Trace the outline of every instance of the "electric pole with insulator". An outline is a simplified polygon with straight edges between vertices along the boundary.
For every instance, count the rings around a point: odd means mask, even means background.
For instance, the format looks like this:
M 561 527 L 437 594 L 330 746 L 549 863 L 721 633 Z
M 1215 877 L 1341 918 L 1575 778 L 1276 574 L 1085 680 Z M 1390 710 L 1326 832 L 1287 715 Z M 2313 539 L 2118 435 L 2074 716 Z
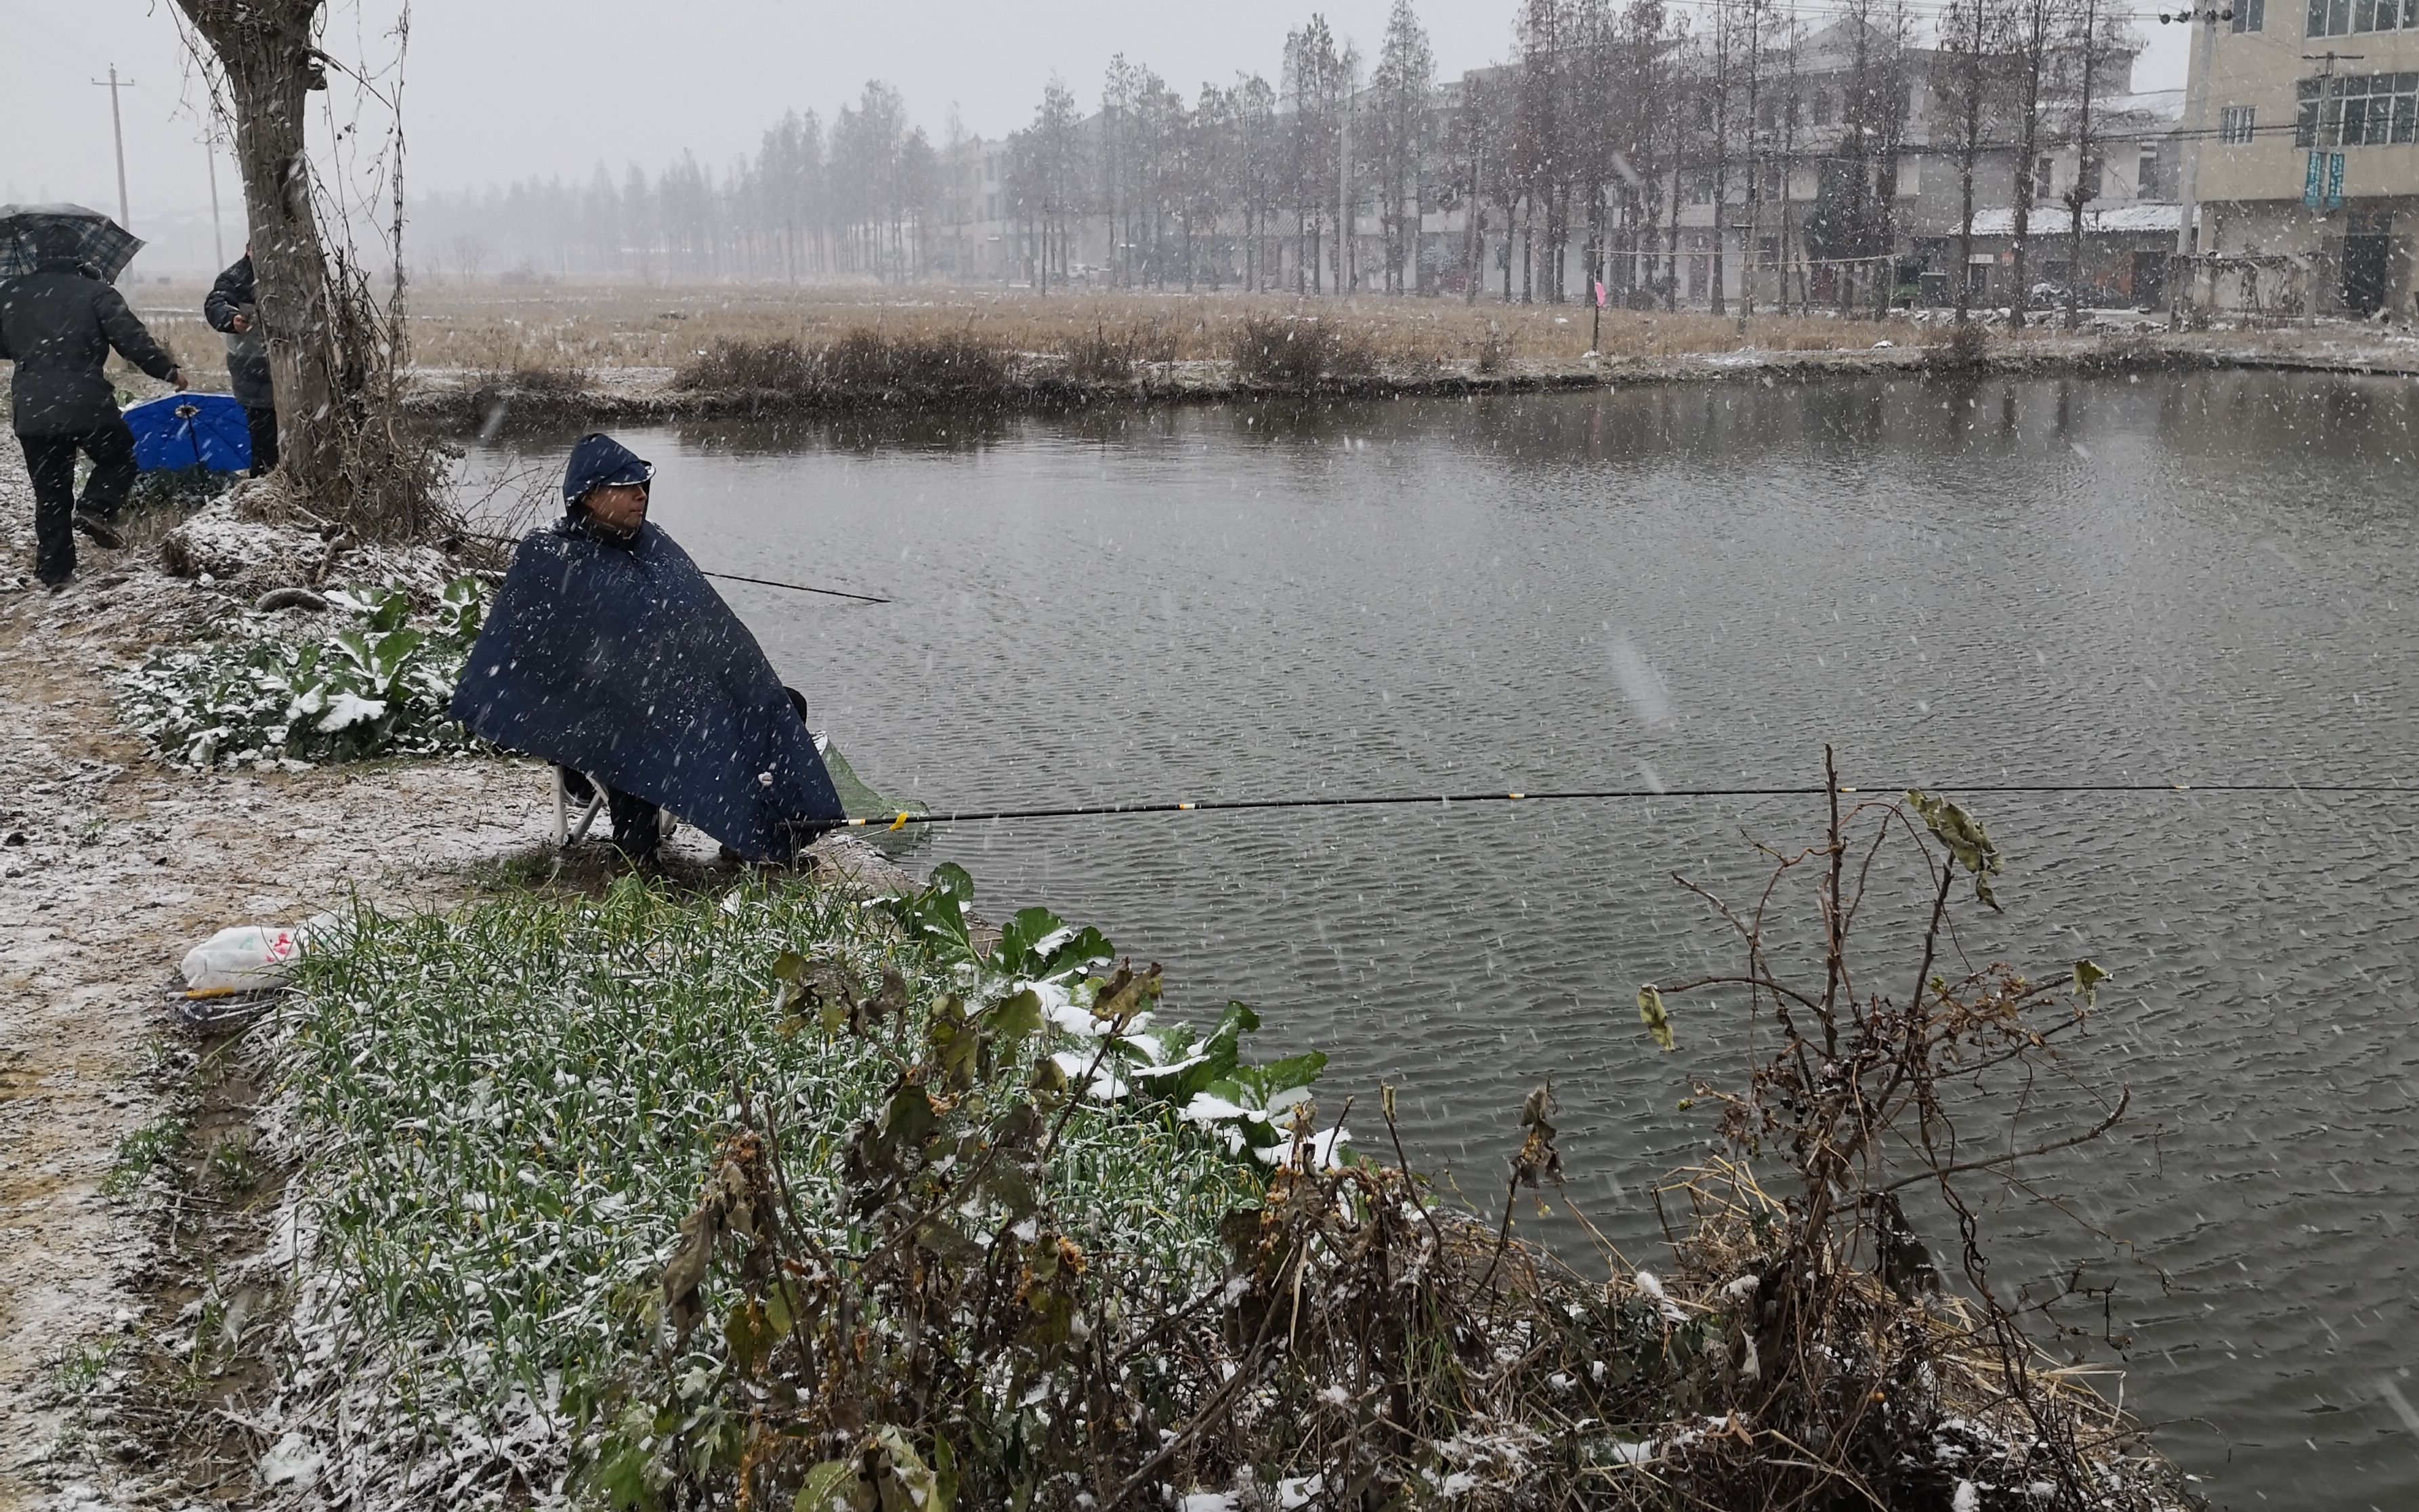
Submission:
M 122 117 L 119 103 L 120 87 L 131 87 L 134 82 L 131 79 L 120 81 L 112 63 L 108 79 L 89 81 L 96 85 L 110 89 L 120 210 L 119 224 L 125 229 L 131 230 L 123 145 Z

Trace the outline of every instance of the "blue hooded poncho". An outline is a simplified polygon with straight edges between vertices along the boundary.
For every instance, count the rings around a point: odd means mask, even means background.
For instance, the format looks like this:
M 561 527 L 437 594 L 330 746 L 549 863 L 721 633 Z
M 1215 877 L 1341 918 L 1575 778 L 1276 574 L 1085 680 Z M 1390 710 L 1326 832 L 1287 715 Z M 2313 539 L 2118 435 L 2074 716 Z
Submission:
M 493 744 L 569 766 L 668 810 L 751 860 L 788 860 L 801 825 L 841 820 L 842 807 L 807 726 L 759 645 L 680 547 L 652 522 L 626 543 L 604 535 L 575 507 L 564 519 L 522 540 L 450 703 L 453 717 Z M 625 481 L 638 459 L 606 438 L 584 438 L 566 477 L 566 496 L 574 504 L 599 482 Z M 588 445 L 603 440 L 618 457 Z

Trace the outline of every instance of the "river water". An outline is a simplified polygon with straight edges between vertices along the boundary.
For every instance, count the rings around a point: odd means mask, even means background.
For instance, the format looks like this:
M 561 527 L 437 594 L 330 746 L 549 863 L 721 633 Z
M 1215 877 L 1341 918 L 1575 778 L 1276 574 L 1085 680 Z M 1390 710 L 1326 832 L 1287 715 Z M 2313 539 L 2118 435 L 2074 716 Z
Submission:
M 1818 784 L 1826 741 L 1850 782 L 2419 782 L 2419 385 L 2401 380 L 2221 374 L 2103 379 L 1732 383 L 1589 394 L 824 424 L 701 424 L 624 434 L 658 466 L 654 514 L 705 567 L 895 595 L 875 607 L 732 584 L 727 594 L 869 779 L 944 809 L 1372 793 Z M 2419 908 L 2418 831 L 2402 795 L 2182 794 L 1974 797 L 2008 859 L 2000 915 L 1966 918 L 1966 951 L 2053 977 L 2087 954 L 2115 974 L 2066 1063 L 2084 1090 L 2042 1083 L 2016 1140 L 2053 1138 L 2130 1088 L 2129 1119 L 2106 1139 L 2027 1167 L 2071 1215 L 1994 1196 L 1995 1279 L 2035 1282 L 2086 1265 L 2062 1350 L 2125 1364 L 2124 1396 L 2218 1505 L 2400 1509 L 2419 1505 Z M 1746 1052 L 1740 999 L 1678 999 L 1679 1051 L 1657 1054 L 1638 1025 L 1636 988 L 1734 965 L 1735 951 L 1673 872 L 1738 897 L 1764 875 L 1751 845 L 1819 841 L 1819 798 L 1665 798 L 1010 823 L 941 834 L 925 856 L 967 865 L 991 914 L 1040 902 L 1168 966 L 1173 1009 L 1206 1015 L 1232 996 L 1263 1009 L 1270 1049 L 1317 1045 L 1333 1057 L 1322 1101 L 1379 1147 L 1377 1087 L 1395 1083 L 1411 1158 L 1492 1205 L 1526 1090 L 1552 1076 L 1573 1201 L 1632 1256 L 1652 1263 L 1654 1181 L 1705 1150 L 1709 1110 L 1679 1106 L 1700 1080 L 1735 1085 Z M 562 438 L 533 436 L 475 449 L 473 471 L 559 466 Z M 1523 1229 L 1599 1264 L 1567 1217 L 1531 1214 Z

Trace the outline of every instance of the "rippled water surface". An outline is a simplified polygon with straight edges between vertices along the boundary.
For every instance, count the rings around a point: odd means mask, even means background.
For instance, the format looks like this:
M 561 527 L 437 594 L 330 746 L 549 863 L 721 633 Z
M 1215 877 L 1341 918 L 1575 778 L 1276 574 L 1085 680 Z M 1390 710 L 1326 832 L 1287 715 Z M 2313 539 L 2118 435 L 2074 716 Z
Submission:
M 2217 375 L 2119 380 L 1690 387 L 1590 395 L 806 428 L 710 424 L 626 434 L 659 467 L 655 514 L 704 566 L 897 595 L 878 608 L 731 584 L 728 595 L 867 774 L 942 808 L 1387 792 L 1816 783 L 1826 740 L 1857 785 L 2020 781 L 2419 781 L 2419 519 L 2412 497 L 2419 389 L 2406 381 Z M 2080 1260 L 2115 1297 L 2071 1312 L 2094 1359 L 2129 1335 L 2125 1396 L 2221 1506 L 2419 1507 L 2419 1011 L 2414 825 L 2404 797 L 2183 794 L 1973 799 L 2010 858 L 1999 916 L 1967 944 L 2046 974 L 2087 952 L 2116 973 L 2073 1069 L 2133 1106 L 2116 1136 L 2035 1168 L 2076 1217 L 2132 1248 L 2010 1200 L 1993 1212 L 2002 1278 L 2051 1275 Z M 928 856 L 964 862 L 993 911 L 1040 901 L 1168 965 L 1177 1008 L 1205 1013 L 1233 996 L 1266 1010 L 1274 1040 L 1330 1050 L 1328 1105 L 1355 1094 L 1364 1143 L 1379 1082 L 1396 1082 L 1414 1160 L 1495 1191 L 1522 1093 L 1550 1073 L 1562 1101 L 1572 1198 L 1636 1256 L 1653 1251 L 1653 1180 L 1704 1149 L 1706 1113 L 1676 1106 L 1696 1080 L 1735 1079 L 1745 1050 L 1738 1005 L 1682 1004 L 1678 1055 L 1656 1055 L 1638 1028 L 1635 989 L 1722 963 L 1723 939 L 1672 872 L 1737 892 L 1759 877 L 1750 840 L 1795 847 L 1820 838 L 1816 799 L 1673 799 L 1012 823 L 942 835 Z M 477 466 L 560 458 L 551 437 L 483 449 Z M 2084 1105 L 2052 1094 L 2026 1128 L 2046 1137 Z M 1530 1219 L 1533 1230 L 1590 1259 L 1566 1220 Z

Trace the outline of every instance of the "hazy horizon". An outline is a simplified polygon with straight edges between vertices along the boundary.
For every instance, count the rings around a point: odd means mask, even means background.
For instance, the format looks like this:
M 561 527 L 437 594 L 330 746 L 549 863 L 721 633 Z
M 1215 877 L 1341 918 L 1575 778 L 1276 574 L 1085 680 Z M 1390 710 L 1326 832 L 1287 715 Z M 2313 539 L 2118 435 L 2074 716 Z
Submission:
M 408 187 L 448 194 L 536 177 L 585 180 L 601 162 L 618 177 L 634 162 L 653 174 L 688 151 L 717 171 L 756 148 L 763 131 L 791 109 L 829 115 L 876 78 L 899 87 L 914 121 L 942 141 L 953 109 L 968 131 L 993 138 L 1024 126 L 1054 74 L 1090 106 L 1114 54 L 1154 69 L 1185 95 L 1249 71 L 1275 79 L 1285 34 L 1317 11 L 1366 55 L 1375 53 L 1392 0 L 1236 0 L 1212 8 L 1135 7 L 1075 0 L 1020 10 L 952 0 L 855 9 L 776 0 L 728 0 L 708 9 L 623 0 L 522 0 L 508 8 L 464 0 L 421 0 L 413 6 L 404 97 Z M 19 0 L 0 0 L 0 32 L 25 61 L 0 100 L 0 201 L 73 200 L 116 213 L 117 193 L 105 78 L 112 62 L 133 85 L 121 93 L 132 229 L 155 243 L 142 262 L 155 271 L 193 270 L 215 258 L 200 89 L 184 56 L 170 0 L 82 0 L 71 17 Z M 1508 56 L 1514 0 L 1419 4 L 1442 79 Z M 337 10 L 327 47 L 338 59 L 390 57 L 393 0 Z M 2136 83 L 2147 89 L 2181 83 L 2183 28 L 2149 24 Z M 217 183 L 228 256 L 241 244 L 240 190 L 228 157 L 220 155 Z M 1835 7 L 1812 0 L 1800 12 L 1819 25 Z

